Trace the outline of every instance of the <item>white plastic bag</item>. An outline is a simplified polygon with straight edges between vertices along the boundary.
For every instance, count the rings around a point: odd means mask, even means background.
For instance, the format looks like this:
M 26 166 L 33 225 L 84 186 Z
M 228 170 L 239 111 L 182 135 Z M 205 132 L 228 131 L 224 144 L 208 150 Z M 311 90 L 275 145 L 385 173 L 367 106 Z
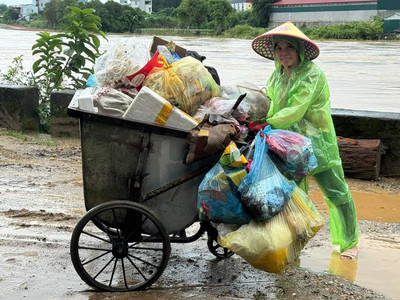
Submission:
M 97 59 L 94 68 L 94 73 L 96 77 L 97 83 L 99 86 L 112 87 L 127 87 L 131 86 L 131 82 L 127 78 L 127 76 L 135 73 L 141 69 L 150 59 L 150 53 L 148 47 L 135 38 L 119 40 L 117 43 L 113 45 L 103 54 Z

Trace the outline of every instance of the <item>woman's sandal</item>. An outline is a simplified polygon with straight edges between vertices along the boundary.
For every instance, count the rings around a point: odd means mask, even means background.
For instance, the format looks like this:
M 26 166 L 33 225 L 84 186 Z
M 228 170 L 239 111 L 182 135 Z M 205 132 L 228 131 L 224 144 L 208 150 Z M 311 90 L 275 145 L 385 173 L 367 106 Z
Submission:
M 345 251 L 341 253 L 340 258 L 343 259 L 356 259 L 358 256 L 359 250 L 357 246 L 354 247 Z

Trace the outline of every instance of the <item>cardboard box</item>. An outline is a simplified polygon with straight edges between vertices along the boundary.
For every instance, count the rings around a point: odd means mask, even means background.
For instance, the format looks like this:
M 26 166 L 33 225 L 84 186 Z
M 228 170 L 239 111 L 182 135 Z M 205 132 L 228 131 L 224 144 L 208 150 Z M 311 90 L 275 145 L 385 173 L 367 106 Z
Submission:
M 160 45 L 165 45 L 170 42 L 156 36 L 154 36 L 150 51 L 152 56 L 157 52 L 157 46 Z M 176 46 L 175 51 L 178 55 L 181 58 L 186 56 L 186 54 L 187 50 L 177 45 Z

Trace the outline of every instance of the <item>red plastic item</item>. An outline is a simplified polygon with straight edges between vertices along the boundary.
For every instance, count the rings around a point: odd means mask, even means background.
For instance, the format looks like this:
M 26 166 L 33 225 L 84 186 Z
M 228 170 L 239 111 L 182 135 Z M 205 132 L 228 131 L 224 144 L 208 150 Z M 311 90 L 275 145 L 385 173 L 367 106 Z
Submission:
M 139 91 L 141 88 L 144 80 L 149 73 L 155 68 L 160 68 L 163 66 L 163 62 L 158 60 L 159 54 L 160 56 L 159 52 L 156 52 L 147 64 L 143 67 L 137 72 L 131 75 L 127 76 L 128 80 L 131 81 L 132 85 Z
M 248 128 L 250 131 L 254 131 L 258 132 L 262 130 L 267 126 L 268 126 L 268 123 L 259 124 L 255 125 L 253 122 L 248 124 Z

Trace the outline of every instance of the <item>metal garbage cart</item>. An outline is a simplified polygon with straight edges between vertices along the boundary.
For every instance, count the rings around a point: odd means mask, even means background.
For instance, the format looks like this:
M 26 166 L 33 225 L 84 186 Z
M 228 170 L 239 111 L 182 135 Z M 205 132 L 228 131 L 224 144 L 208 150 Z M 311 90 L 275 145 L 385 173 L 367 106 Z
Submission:
M 220 155 L 214 156 L 189 164 L 183 162 L 188 149 L 187 132 L 167 128 L 83 111 L 71 106 L 67 109 L 69 115 L 79 119 L 81 140 L 84 198 L 87 211 L 77 224 L 72 234 L 70 248 L 72 262 L 81 279 L 95 289 L 106 291 L 128 291 L 141 290 L 149 287 L 160 277 L 167 265 L 171 250 L 171 243 L 187 243 L 195 241 L 206 232 L 208 236 L 207 243 L 210 252 L 220 258 L 228 258 L 234 253 L 217 244 L 217 231 L 207 222 L 199 222 L 197 210 L 197 189 L 206 172 L 218 161 Z M 194 234 L 188 236 L 186 229 L 198 222 Z

